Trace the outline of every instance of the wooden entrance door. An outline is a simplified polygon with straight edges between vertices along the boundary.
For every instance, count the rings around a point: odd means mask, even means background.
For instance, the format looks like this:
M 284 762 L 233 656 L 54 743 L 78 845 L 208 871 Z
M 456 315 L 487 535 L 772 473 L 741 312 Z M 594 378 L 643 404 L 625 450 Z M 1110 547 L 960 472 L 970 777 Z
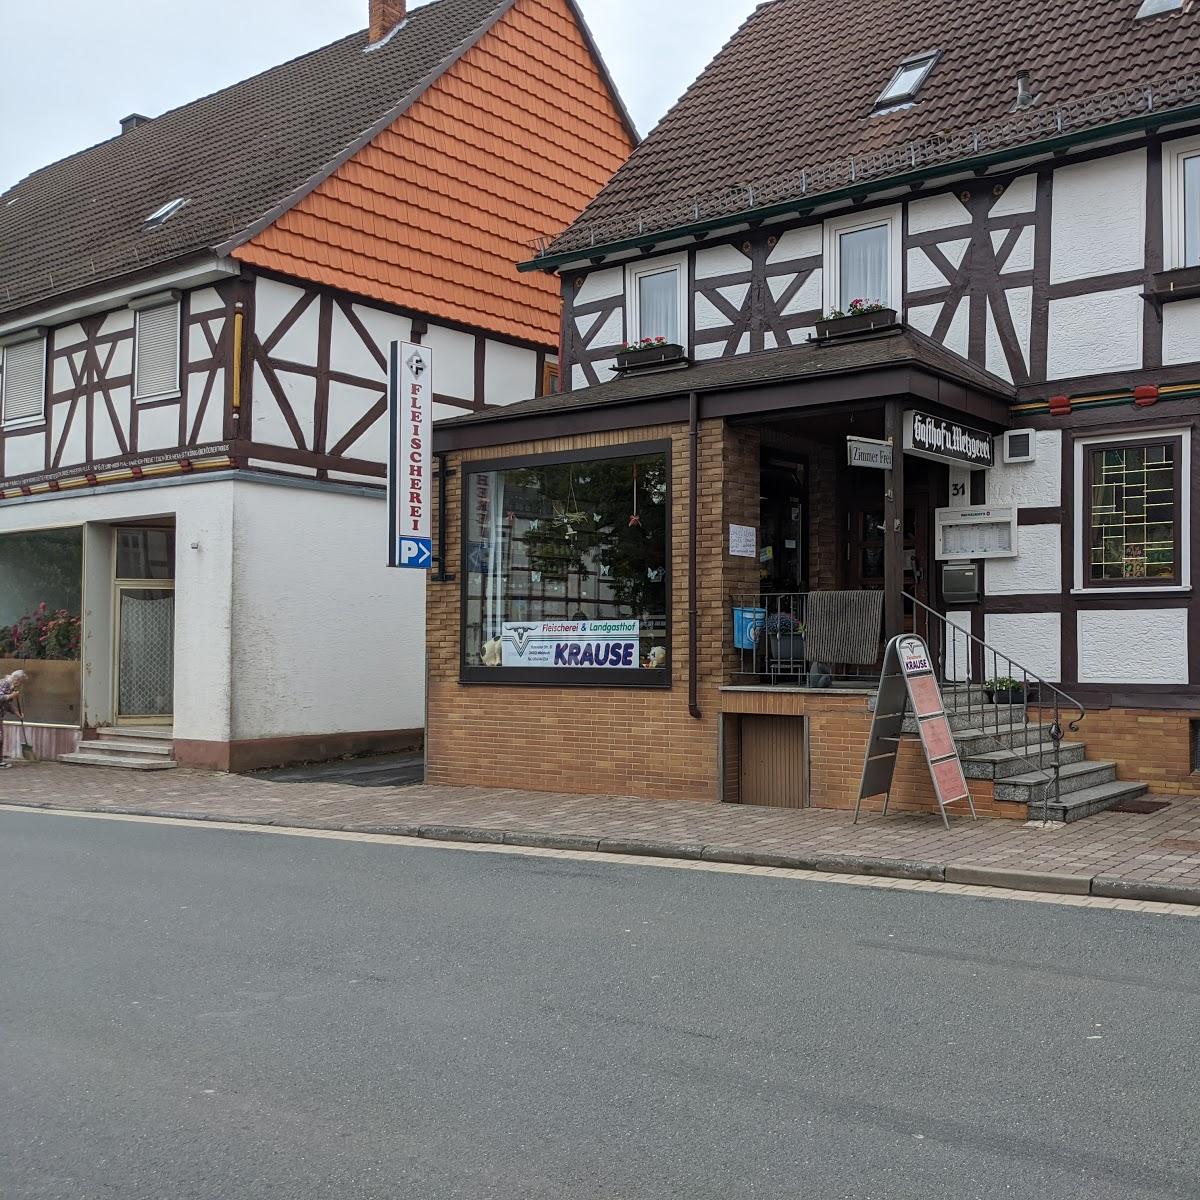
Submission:
M 740 780 L 739 797 L 742 804 L 792 808 L 801 808 L 807 806 L 807 770 L 804 742 L 804 724 L 802 718 L 752 715 L 743 715 L 740 719 Z
M 874 472 L 875 480 L 852 489 L 847 506 L 848 561 L 847 566 L 847 585 L 850 589 L 882 590 L 884 583 L 884 508 L 880 473 Z M 931 554 L 930 497 L 927 489 L 906 489 L 904 523 L 904 592 L 929 605 L 930 581 L 932 573 Z M 906 602 L 905 608 L 906 622 L 911 630 L 912 606 Z M 873 474 L 855 470 L 854 475 Z

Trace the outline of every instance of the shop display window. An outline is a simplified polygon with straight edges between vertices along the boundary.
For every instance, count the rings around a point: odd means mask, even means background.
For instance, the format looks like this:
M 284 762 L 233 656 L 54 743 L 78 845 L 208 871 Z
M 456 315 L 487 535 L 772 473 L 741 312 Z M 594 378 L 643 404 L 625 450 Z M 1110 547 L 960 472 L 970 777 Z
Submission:
M 37 532 L 0 535 L 0 676 L 22 669 L 29 677 L 22 694 L 25 716 L 29 723 L 76 725 L 79 721 L 81 694 L 80 658 L 82 598 L 82 534 L 79 527 Z
M 463 679 L 476 682 L 585 683 L 612 686 L 669 686 L 669 594 L 670 483 L 668 447 L 658 445 L 566 456 L 528 458 L 467 467 L 464 479 L 463 628 Z

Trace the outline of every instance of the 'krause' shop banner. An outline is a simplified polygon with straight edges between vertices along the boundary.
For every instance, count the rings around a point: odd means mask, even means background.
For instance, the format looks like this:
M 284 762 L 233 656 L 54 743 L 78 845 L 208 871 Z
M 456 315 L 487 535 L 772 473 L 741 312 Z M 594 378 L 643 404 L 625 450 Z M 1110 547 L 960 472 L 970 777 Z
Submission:
M 502 627 L 502 666 L 507 667 L 546 668 L 581 668 L 637 669 L 640 665 L 640 622 L 635 620 L 593 621 L 582 620 L 517 623 L 504 623 Z

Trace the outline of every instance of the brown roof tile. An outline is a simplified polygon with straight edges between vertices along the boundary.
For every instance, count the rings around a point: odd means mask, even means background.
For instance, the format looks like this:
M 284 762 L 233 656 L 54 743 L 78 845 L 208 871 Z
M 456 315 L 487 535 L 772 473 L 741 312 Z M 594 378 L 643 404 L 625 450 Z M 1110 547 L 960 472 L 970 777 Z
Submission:
M 412 12 L 406 25 L 388 41 L 367 53 L 365 30 L 162 115 L 130 131 L 35 172 L 0 196 L 0 311 L 9 311 L 94 282 L 219 246 L 280 205 L 389 114 L 409 100 L 464 47 L 473 43 L 508 5 L 502 0 L 437 0 Z M 187 197 L 188 204 L 156 230 L 143 227 L 146 216 L 174 197 Z
M 717 217 L 851 184 L 850 159 L 873 155 L 858 166 L 877 176 L 902 173 L 914 143 L 926 162 L 967 158 L 974 130 L 987 126 L 997 146 L 1023 145 L 1054 132 L 1058 105 L 1088 99 L 1065 110 L 1068 125 L 1084 129 L 1145 111 L 1148 83 L 1156 86 L 1156 107 L 1200 103 L 1200 4 L 1166 16 L 1137 21 L 1138 0 L 1062 0 L 1048 5 L 1022 0 L 766 0 L 571 227 L 547 248 L 551 255 Z M 942 51 L 914 106 L 874 115 L 874 104 L 903 59 L 926 50 Z M 1029 69 L 1038 104 L 1014 115 L 1017 71 Z

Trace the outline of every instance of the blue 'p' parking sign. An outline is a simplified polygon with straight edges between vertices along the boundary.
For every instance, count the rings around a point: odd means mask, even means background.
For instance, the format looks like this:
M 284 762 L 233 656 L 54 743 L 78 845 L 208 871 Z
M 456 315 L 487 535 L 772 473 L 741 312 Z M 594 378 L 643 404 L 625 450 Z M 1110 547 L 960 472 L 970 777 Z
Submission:
M 389 467 L 389 566 L 403 569 L 429 570 L 434 564 L 430 523 L 432 368 L 432 353 L 426 346 L 396 342 L 391 345 L 390 378 L 391 449 Z

